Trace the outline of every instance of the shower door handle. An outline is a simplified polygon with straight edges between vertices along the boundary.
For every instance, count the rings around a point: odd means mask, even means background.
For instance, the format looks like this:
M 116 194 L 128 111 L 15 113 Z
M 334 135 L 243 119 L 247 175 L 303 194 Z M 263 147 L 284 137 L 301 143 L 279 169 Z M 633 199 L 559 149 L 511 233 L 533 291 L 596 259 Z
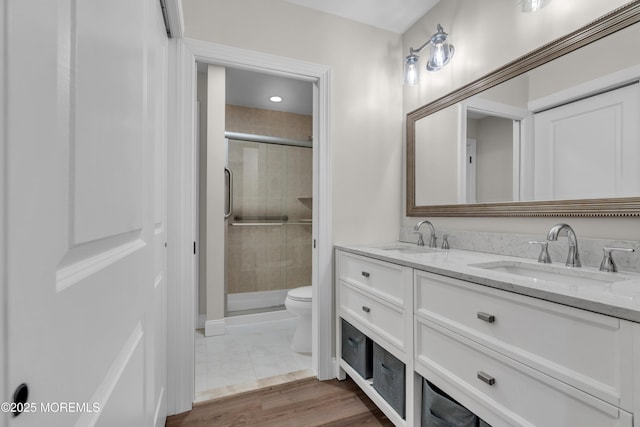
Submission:
M 227 191 L 227 202 L 228 210 L 224 214 L 224 218 L 226 219 L 231 216 L 233 208 L 233 176 L 232 172 L 229 168 L 225 167 L 225 174 L 228 178 Z

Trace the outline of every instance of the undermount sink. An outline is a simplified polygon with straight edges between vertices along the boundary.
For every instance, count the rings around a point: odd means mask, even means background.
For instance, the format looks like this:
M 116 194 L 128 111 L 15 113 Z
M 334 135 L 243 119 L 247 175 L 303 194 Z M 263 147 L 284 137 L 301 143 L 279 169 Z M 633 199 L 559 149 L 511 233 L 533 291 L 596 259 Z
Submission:
M 498 261 L 494 262 L 471 264 L 468 266 L 482 268 L 488 270 L 510 274 L 537 280 L 548 281 L 570 285 L 605 285 L 626 280 L 628 277 L 614 273 L 605 273 L 590 271 L 586 271 L 579 268 L 573 268 L 543 264 L 534 264 L 516 261 Z
M 436 252 L 440 251 L 436 248 L 431 248 L 424 246 L 406 246 L 397 245 L 393 246 L 379 248 L 385 251 L 392 251 L 402 253 L 416 254 Z

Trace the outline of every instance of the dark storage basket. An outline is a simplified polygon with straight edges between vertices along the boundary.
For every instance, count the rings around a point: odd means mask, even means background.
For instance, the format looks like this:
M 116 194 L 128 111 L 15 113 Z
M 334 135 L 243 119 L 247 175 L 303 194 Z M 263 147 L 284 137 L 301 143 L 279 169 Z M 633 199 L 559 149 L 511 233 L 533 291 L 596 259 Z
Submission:
M 405 418 L 405 377 L 405 364 L 374 342 L 373 345 L 373 385 L 376 390 L 402 418 Z
M 342 359 L 348 363 L 359 375 L 365 379 L 371 378 L 373 374 L 372 363 L 372 341 L 356 328 L 342 318 L 342 338 L 341 353 Z
M 466 408 L 460 404 L 434 385 L 424 379 L 423 380 L 421 427 L 491 427 Z

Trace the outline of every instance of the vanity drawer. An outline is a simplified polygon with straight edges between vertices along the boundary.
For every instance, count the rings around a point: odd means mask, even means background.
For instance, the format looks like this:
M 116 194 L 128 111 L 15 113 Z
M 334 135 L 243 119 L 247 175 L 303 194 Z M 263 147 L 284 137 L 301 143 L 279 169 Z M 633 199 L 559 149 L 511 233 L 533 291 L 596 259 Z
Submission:
M 631 414 L 477 343 L 452 332 L 445 328 L 422 319 L 416 319 L 416 370 L 422 375 L 435 381 L 456 399 L 494 426 L 570 426 L 593 427 L 629 427 L 633 425 Z
M 404 351 L 404 340 L 405 310 L 393 305 L 385 303 L 373 297 L 364 294 L 356 288 L 350 285 L 342 283 L 340 287 L 340 314 L 348 320 L 353 319 Z M 375 341 L 377 337 L 367 334 Z
M 632 378 L 628 373 L 632 371 L 632 327 L 626 321 L 513 293 L 416 270 L 415 312 L 418 317 L 431 321 L 582 390 L 612 404 L 631 411 L 632 405 Z
M 359 256 L 352 254 L 339 251 L 337 254 L 338 262 L 338 276 L 339 280 L 344 281 L 378 295 L 379 296 L 397 304 L 402 305 L 408 295 L 405 295 L 405 282 L 412 279 L 412 269 L 398 265 Z

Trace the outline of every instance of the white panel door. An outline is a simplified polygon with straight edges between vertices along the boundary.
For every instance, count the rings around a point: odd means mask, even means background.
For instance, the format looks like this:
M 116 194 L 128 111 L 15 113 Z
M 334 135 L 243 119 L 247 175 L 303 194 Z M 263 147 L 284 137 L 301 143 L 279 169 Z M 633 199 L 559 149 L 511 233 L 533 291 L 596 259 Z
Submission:
M 7 0 L 8 43 L 7 70 L 7 179 L 8 385 L 10 395 L 22 383 L 29 389 L 26 411 L 7 420 L 9 426 L 139 426 L 164 425 L 166 410 L 166 282 L 165 230 L 166 98 L 167 42 L 158 0 Z
M 639 100 L 640 96 L 639 83 L 560 106 L 534 115 L 535 129 L 534 194 L 535 200 L 548 200 L 619 197 L 637 197 L 640 193 L 640 147 L 638 143 Z

